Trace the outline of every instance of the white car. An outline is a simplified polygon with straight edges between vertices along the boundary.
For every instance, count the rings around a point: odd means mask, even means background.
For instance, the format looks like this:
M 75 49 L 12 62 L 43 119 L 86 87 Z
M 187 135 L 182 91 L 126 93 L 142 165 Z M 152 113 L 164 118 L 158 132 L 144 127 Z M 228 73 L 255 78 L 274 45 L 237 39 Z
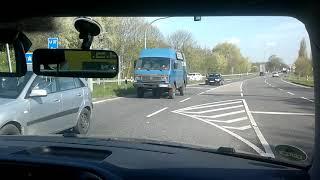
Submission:
M 278 72 L 273 72 L 272 75 L 272 77 L 279 77 L 280 76 Z
M 189 80 L 194 81 L 200 81 L 204 78 L 203 77 L 200 73 L 189 73 L 187 76 Z

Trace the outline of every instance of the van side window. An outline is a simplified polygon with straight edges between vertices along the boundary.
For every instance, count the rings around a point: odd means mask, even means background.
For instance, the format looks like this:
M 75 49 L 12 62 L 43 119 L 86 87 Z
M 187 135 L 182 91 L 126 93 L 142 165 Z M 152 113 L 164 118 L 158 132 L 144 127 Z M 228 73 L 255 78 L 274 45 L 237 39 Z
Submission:
M 62 78 L 58 78 L 59 86 L 61 91 L 73 89 L 77 88 L 76 87 L 75 83 L 74 78 L 64 77 Z
M 57 88 L 56 79 L 55 77 L 41 76 L 37 76 L 33 82 L 31 86 L 32 89 L 42 89 L 46 90 L 48 94 L 52 93 L 57 92 Z

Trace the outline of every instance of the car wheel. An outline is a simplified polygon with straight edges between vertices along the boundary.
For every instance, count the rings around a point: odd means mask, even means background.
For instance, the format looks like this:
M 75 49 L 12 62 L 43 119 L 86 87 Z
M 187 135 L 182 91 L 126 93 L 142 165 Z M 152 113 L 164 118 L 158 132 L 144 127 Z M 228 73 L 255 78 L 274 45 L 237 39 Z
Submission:
M 21 133 L 19 129 L 14 125 L 12 124 L 8 124 L 4 126 L 0 129 L 0 135 L 21 135 Z
M 144 89 L 142 88 L 137 88 L 137 97 L 139 98 L 143 98 L 144 96 Z
M 180 95 L 183 96 L 184 96 L 185 87 L 186 87 L 184 83 L 179 89 Z
M 90 125 L 90 119 L 91 115 L 90 117 L 91 111 L 86 108 L 84 108 L 81 112 L 79 116 L 79 118 L 77 124 L 74 129 L 76 133 L 81 134 L 86 134 L 88 132 Z
M 176 91 L 175 87 L 171 88 L 170 88 L 168 93 L 169 95 L 169 99 L 174 99 L 175 95 L 175 89 Z

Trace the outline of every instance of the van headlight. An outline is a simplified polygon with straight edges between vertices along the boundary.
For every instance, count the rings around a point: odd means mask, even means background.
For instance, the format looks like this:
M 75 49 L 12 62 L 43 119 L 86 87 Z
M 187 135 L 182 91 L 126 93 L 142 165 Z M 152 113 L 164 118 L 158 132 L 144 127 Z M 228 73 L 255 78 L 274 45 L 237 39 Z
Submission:
M 134 80 L 137 81 L 141 81 L 142 80 L 142 76 L 138 75 L 136 76 L 135 76 Z
M 164 81 L 165 83 L 169 83 L 169 76 L 167 75 L 162 75 L 161 77 L 161 81 Z

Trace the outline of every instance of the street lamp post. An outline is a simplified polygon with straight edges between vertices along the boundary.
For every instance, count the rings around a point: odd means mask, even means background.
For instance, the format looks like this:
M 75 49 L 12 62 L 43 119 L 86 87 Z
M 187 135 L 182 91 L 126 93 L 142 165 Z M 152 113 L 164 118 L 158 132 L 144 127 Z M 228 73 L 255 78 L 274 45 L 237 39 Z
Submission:
M 147 35 L 148 25 L 145 29 L 144 36 L 144 46 L 146 50 L 147 47 Z M 149 25 L 151 25 L 155 22 L 159 20 L 170 18 L 172 16 L 166 16 L 168 17 L 164 17 L 158 18 L 150 22 Z

